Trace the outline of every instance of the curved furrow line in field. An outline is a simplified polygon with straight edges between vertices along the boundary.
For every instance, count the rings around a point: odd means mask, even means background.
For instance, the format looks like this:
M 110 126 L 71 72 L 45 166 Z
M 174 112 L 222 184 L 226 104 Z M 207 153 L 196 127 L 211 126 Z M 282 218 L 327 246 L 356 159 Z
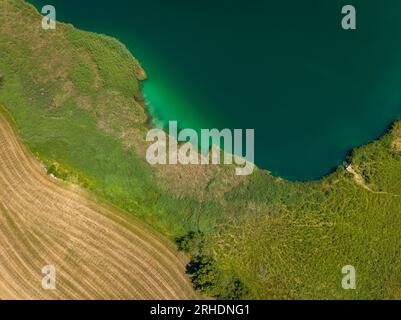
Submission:
M 40 278 L 34 270 L 41 270 L 29 262 L 33 259 L 26 257 L 26 254 L 30 252 L 22 249 L 21 241 L 17 241 L 14 236 L 13 232 L 9 233 L 6 227 L 7 223 L 4 219 L 1 219 L 1 223 L 2 227 L 0 235 L 0 241 L 2 249 L 1 254 L 5 261 L 2 263 L 1 268 L 7 269 L 7 274 L 14 279 L 16 286 L 17 292 L 25 282 L 26 286 L 29 290 L 28 292 L 32 292 L 40 298 L 42 297 L 43 292 L 39 288 Z M 5 217 L 5 211 L 2 211 L 2 217 Z M 31 281 L 26 282 L 26 279 L 30 279 Z
M 54 245 L 57 239 L 51 239 L 49 238 L 47 242 L 43 244 L 42 240 L 27 228 L 24 232 L 28 235 L 24 238 L 31 248 L 27 248 L 31 254 L 42 259 L 42 263 L 38 264 L 35 270 L 41 270 L 42 267 L 49 264 L 49 262 L 57 262 L 52 264 L 59 266 L 63 264 L 62 259 L 51 249 L 49 244 Z M 75 286 L 75 292 L 69 290 L 64 287 L 62 289 L 69 291 L 69 297 L 73 298 L 77 295 L 77 291 L 84 297 L 89 298 L 91 295 L 86 292 L 79 283 L 70 277 L 62 273 L 61 273 L 60 277 L 66 277 L 65 281 L 73 283 L 73 286 Z M 24 225 L 19 216 L 18 212 L 23 212 L 22 210 L 13 210 L 8 207 L 8 211 L 13 215 L 14 220 L 22 230 Z M 96 292 L 90 283 L 87 284 L 91 287 L 92 293 Z M 62 247 L 56 248 L 60 250 L 59 255 L 67 249 L 61 250 Z M 46 233 L 41 233 L 41 237 L 46 237 Z M 84 277 L 81 281 L 88 282 Z M 24 211 L 24 215 L 27 213 Z
M 194 298 L 194 294 L 184 273 L 184 263 L 162 239 L 151 231 L 147 235 L 144 224 L 135 225 L 135 220 L 122 218 L 120 212 L 115 213 L 78 193 L 43 175 L 43 169 L 37 162 L 26 155 L 10 126 L 0 117 L 0 180 L 3 187 L 0 191 L 0 201 L 5 204 L 5 209 L 0 211 L 2 226 L 0 230 L 0 254 L 7 263 L 0 266 L 0 279 L 4 280 L 0 286 L 0 297 L 15 298 L 134 298 L 179 299 Z M 66 273 L 61 275 L 58 283 L 66 286 L 53 292 L 41 292 L 41 269 L 43 263 L 49 260 L 58 264 Z M 80 283 L 69 271 L 75 271 L 87 280 Z M 31 278 L 40 285 L 30 283 L 25 278 Z M 38 276 L 33 275 L 31 269 L 38 269 Z
M 9 229 L 9 238 L 11 237 L 10 233 L 14 233 L 20 242 L 25 246 L 26 250 L 20 249 L 13 249 L 17 255 L 20 251 L 29 252 L 31 259 L 26 259 L 36 261 L 36 265 L 30 270 L 35 270 L 34 275 L 41 275 L 41 269 L 50 262 L 55 262 L 58 257 L 53 254 L 53 256 L 48 254 L 52 250 L 49 250 L 49 244 L 54 243 L 55 239 L 52 239 L 45 244 L 36 236 L 31 231 L 28 225 L 25 225 L 21 220 L 18 213 L 19 212 L 9 208 L 7 210 L 12 216 L 13 222 L 18 228 Z M 73 298 L 77 298 L 80 296 L 89 298 L 90 294 L 86 296 L 80 288 L 79 283 L 71 278 L 64 279 L 65 274 L 61 273 L 59 276 L 59 280 L 64 280 L 61 282 L 74 283 L 74 292 L 70 287 L 72 286 L 64 286 L 59 289 L 68 293 L 66 296 Z M 40 287 L 42 276 L 37 276 L 39 280 L 35 280 L 35 284 Z M 54 291 L 48 291 L 51 297 L 52 297 L 59 292 Z M 81 280 L 87 282 L 86 278 Z M 37 258 L 34 260 L 31 258 L 35 257 Z M 4 216 L 8 215 L 6 212 Z M 56 265 L 60 265 L 56 263 Z
M 0 296 L 0 299 L 9 299 L 10 297 L 14 297 L 18 295 L 18 292 L 14 290 L 14 289 L 7 286 L 9 284 L 9 280 L 7 283 L 5 279 L 6 278 L 0 278 L 0 292 L 4 293 L 3 294 L 3 296 Z M 25 297 L 25 299 L 28 299 L 30 297 Z M 24 299 L 23 297 L 22 299 Z

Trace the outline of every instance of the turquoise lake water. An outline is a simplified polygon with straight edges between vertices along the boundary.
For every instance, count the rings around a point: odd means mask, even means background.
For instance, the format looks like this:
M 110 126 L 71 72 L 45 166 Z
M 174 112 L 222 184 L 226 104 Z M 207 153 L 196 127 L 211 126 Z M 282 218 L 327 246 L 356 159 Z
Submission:
M 39 8 L 46 4 L 53 4 L 57 10 L 57 19 L 82 29 L 111 35 L 123 42 L 140 61 L 148 74 L 148 79 L 143 84 L 146 97 L 153 115 L 163 123 L 169 120 L 177 120 L 180 127 L 203 128 L 255 128 L 255 164 L 279 176 L 292 180 L 305 180 L 316 179 L 331 172 L 344 160 L 351 149 L 369 142 L 383 134 L 392 122 L 401 116 L 401 0 L 355 0 L 351 1 L 319 0 L 248 1 L 220 0 L 186 1 L 182 0 L 110 1 L 97 0 L 41 1 L 31 1 Z M 354 4 L 357 14 L 357 30 L 346 31 L 341 28 L 341 7 L 346 4 Z

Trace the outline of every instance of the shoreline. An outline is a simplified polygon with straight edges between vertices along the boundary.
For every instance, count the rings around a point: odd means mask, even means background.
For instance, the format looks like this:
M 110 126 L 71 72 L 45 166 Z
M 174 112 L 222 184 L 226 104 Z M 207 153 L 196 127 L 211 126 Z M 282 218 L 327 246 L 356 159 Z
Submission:
M 139 64 L 133 68 L 135 75 L 140 84 L 140 97 L 138 97 L 134 94 L 135 101 L 139 103 L 145 114 L 147 119 L 143 125 L 148 129 L 153 129 L 157 127 L 155 124 L 155 120 L 163 123 L 163 119 L 159 119 L 153 116 L 148 105 L 148 101 L 143 92 L 143 81 L 150 81 L 145 69 L 143 68 L 141 63 L 124 43 L 115 36 L 75 27 L 72 23 L 65 22 L 57 20 L 57 23 L 67 26 L 71 26 L 77 30 L 105 37 L 112 38 L 125 48 L 134 61 L 135 61 Z M 355 150 L 364 147 L 381 140 L 387 136 L 396 123 L 401 122 L 401 117 L 392 121 L 389 124 L 377 138 L 370 140 L 366 143 L 358 145 L 348 150 L 344 158 L 339 164 L 331 169 L 328 173 L 318 177 L 318 178 L 292 180 L 281 175 L 274 175 L 269 168 L 262 168 L 255 163 L 255 171 L 261 171 L 268 174 L 272 178 L 291 183 L 312 183 L 321 182 L 336 173 L 339 168 L 345 170 L 345 169 L 342 163 L 351 159 Z M 34 8 L 40 16 L 42 16 L 36 6 L 31 3 L 27 0 L 26 3 Z M 166 128 L 164 126 L 160 128 L 167 134 Z

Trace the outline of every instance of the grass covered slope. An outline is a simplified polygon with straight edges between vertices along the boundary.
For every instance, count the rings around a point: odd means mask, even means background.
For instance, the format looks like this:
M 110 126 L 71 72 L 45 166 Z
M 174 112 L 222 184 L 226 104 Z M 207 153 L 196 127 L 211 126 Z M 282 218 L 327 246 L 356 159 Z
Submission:
M 173 201 L 169 195 L 155 184 L 155 174 L 141 155 L 145 147 L 144 142 L 147 118 L 142 103 L 139 80 L 145 76 L 138 63 L 118 41 L 105 36 L 79 31 L 68 25 L 59 24 L 56 31 L 44 31 L 41 27 L 41 17 L 34 7 L 22 1 L 0 0 L 0 24 L 0 71 L 5 77 L 4 86 L 0 93 L 0 100 L 15 119 L 23 140 L 34 154 L 38 155 L 53 174 L 73 182 L 78 182 L 115 204 L 145 219 L 157 229 L 171 237 L 187 232 L 197 220 L 196 211 L 200 201 L 183 195 L 180 202 Z
M 219 167 L 183 166 L 150 167 L 144 159 L 145 147 L 146 119 L 140 87 L 144 74 L 138 63 L 120 43 L 108 37 L 80 31 L 59 23 L 56 31 L 43 31 L 40 27 L 41 18 L 34 8 L 21 0 L 0 0 L 0 74 L 5 75 L 0 93 L 0 101 L 14 117 L 24 143 L 45 163 L 49 172 L 65 180 L 78 183 L 143 220 L 173 240 L 193 258 L 188 268 L 196 288 L 219 298 L 400 298 L 401 288 L 401 131 L 399 123 L 382 139 L 354 151 L 350 161 L 352 170 L 339 169 L 328 177 L 316 182 L 292 183 L 271 176 L 258 169 L 251 177 L 234 177 L 232 168 Z M 355 266 L 357 273 L 357 290 L 341 289 L 342 267 L 349 264 Z

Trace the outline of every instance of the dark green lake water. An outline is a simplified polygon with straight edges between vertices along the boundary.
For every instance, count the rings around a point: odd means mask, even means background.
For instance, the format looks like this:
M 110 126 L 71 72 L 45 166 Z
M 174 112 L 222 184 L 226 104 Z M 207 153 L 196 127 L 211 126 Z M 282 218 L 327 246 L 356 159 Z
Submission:
M 164 123 L 169 120 L 177 120 L 180 127 L 205 128 L 255 128 L 255 156 L 257 165 L 289 180 L 304 180 L 315 179 L 329 173 L 344 160 L 351 149 L 377 138 L 401 115 L 401 0 L 356 0 L 348 1 L 326 0 L 241 1 L 213 0 L 192 1 L 176 0 L 117 0 L 113 1 L 97 0 L 36 0 L 32 1 L 38 8 L 48 3 L 56 6 L 58 20 L 71 23 L 81 29 L 108 34 L 121 40 L 141 62 L 150 77 L 144 84 L 144 90 L 153 115 Z M 353 4 L 357 11 L 357 31 L 344 31 L 341 27 L 341 7 L 346 4 Z

